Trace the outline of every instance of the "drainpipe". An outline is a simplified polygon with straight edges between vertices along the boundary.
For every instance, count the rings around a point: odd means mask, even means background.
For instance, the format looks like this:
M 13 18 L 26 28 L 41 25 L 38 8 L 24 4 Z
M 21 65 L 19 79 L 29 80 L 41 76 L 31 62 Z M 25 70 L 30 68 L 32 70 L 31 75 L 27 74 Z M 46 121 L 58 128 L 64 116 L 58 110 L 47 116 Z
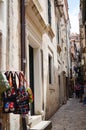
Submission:
M 21 8 L 20 6 L 21 16 L 20 15 L 21 19 L 21 69 L 24 73 L 25 75 L 25 62 L 24 64 L 25 58 L 25 0 L 21 0 L 20 4 Z
M 21 72 L 22 70 L 25 75 L 25 0 L 20 0 L 20 12 L 21 16 L 20 14 L 21 24 Z M 27 130 L 27 127 L 25 115 L 23 116 L 22 114 L 22 126 L 23 130 Z

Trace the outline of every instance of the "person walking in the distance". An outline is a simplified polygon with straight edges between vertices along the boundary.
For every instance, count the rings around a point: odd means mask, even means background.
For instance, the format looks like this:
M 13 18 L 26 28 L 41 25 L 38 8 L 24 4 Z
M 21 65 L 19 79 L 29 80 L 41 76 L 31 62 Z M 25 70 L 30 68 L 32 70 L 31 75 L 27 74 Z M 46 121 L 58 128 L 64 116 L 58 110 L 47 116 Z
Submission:
M 80 96 L 80 87 L 79 83 L 77 83 L 74 88 L 76 96 L 76 98 L 79 98 Z
M 83 100 L 84 88 L 84 84 L 82 82 L 80 85 L 80 102 L 84 101 Z

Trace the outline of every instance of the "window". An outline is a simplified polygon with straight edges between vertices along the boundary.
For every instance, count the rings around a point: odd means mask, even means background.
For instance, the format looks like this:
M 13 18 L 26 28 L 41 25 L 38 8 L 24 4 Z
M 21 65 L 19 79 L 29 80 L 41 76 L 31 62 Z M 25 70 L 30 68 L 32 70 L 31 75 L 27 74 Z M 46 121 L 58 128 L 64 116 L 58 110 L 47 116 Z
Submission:
M 59 24 L 57 22 L 57 42 L 59 45 Z
M 60 88 L 60 74 L 58 77 L 59 86 Z
M 42 82 L 43 80 L 43 50 L 41 50 L 41 70 Z
M 48 22 L 51 26 L 51 4 L 50 0 L 48 0 Z
M 1 66 L 2 54 L 2 33 L 0 31 L 0 68 L 1 70 Z
M 52 84 L 52 77 L 53 67 L 52 63 L 53 59 L 52 61 L 52 56 L 50 54 L 48 58 L 49 66 L 49 84 Z

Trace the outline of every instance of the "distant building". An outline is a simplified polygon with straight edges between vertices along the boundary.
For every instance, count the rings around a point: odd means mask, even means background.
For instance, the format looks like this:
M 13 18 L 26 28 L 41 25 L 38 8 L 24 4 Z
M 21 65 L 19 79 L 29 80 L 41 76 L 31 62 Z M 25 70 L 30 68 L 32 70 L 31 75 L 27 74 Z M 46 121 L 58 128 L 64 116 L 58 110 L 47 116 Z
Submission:
M 71 60 L 71 70 L 72 68 L 71 72 L 72 70 L 71 77 L 73 79 L 74 83 L 75 85 L 75 83 L 80 81 L 79 77 L 80 79 L 81 67 L 80 69 L 81 65 L 81 52 L 80 39 L 80 35 L 76 33 L 73 34 L 73 32 L 70 36 L 70 46 Z

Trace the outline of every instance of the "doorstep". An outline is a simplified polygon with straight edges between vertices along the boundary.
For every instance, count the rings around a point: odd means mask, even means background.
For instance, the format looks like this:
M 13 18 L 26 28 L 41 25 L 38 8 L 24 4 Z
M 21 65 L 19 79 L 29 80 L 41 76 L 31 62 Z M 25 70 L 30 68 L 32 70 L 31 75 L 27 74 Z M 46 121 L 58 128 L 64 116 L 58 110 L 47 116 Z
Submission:
M 36 125 L 33 127 L 29 129 L 31 130 L 51 130 L 52 128 L 52 122 L 50 121 L 42 121 L 40 122 Z
M 28 118 L 27 125 L 27 126 L 31 127 L 30 128 L 34 126 L 40 122 L 42 121 L 42 116 L 40 115 L 33 115 L 35 116 L 31 116 Z

